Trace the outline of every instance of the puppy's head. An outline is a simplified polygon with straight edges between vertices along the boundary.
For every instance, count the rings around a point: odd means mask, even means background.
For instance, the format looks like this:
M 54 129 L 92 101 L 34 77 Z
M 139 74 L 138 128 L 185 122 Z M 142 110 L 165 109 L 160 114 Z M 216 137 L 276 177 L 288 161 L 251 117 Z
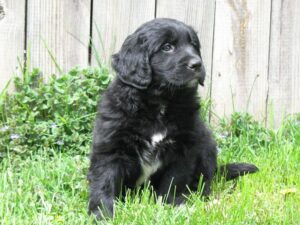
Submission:
M 194 30 L 190 27 L 179 21 L 171 19 L 155 19 L 144 24 L 131 35 L 128 36 L 122 46 L 121 50 L 117 54 L 113 55 L 113 61 L 112 65 L 122 82 L 140 89 L 146 89 L 151 83 L 155 83 L 176 86 L 185 86 L 198 81 L 202 86 L 205 78 L 205 71 L 200 52 L 200 45 L 199 40 Z

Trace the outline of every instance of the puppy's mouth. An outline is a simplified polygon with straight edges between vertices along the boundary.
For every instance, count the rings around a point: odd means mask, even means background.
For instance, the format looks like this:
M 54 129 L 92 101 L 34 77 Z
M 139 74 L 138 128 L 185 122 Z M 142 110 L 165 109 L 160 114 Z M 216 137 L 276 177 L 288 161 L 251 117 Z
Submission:
M 192 73 L 193 75 L 192 80 L 197 80 L 200 85 L 203 86 L 204 86 L 204 82 L 205 76 L 206 74 L 205 69 L 203 65 L 202 65 L 198 67 L 190 68 L 191 67 L 187 66 L 187 71 L 188 73 Z
M 190 87 L 192 83 L 194 87 L 195 86 L 199 83 L 202 85 L 203 84 L 200 78 L 200 73 L 199 73 L 189 77 L 181 77 L 175 76 L 171 78 L 173 79 L 168 79 L 168 83 L 169 83 L 174 86 L 181 87 L 188 86 Z
M 203 66 L 200 71 L 195 72 L 195 78 L 201 86 L 204 86 L 204 82 L 206 74 L 206 72 L 204 68 Z
M 173 77 L 168 81 L 174 85 L 179 86 L 184 86 L 186 85 L 190 86 L 190 84 L 199 84 L 204 87 L 205 71 L 204 69 L 191 71 L 192 70 L 188 70 L 185 68 L 181 68 L 175 72 Z

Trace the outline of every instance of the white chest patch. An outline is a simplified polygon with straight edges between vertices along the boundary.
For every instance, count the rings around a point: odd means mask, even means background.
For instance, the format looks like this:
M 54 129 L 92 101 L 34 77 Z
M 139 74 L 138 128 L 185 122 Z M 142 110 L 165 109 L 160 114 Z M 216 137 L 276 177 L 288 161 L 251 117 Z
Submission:
M 155 133 L 151 138 L 151 142 L 152 146 L 154 146 L 161 141 L 166 137 L 166 132 L 161 132 L 159 133 Z
M 147 151 L 144 151 L 143 155 L 141 156 L 140 157 L 141 172 L 141 176 L 139 178 L 136 183 L 137 186 L 142 184 L 146 182 L 152 174 L 154 174 L 161 166 L 161 161 L 156 157 L 155 148 L 158 143 L 162 141 L 166 138 L 166 130 L 162 132 L 154 133 L 151 138 Z
M 142 168 L 141 175 L 137 181 L 136 184 L 137 186 L 141 185 L 147 181 L 151 175 L 155 173 L 160 167 L 161 166 L 161 162 L 158 159 L 153 162 L 152 161 L 151 165 L 150 165 L 141 161 L 141 166 Z

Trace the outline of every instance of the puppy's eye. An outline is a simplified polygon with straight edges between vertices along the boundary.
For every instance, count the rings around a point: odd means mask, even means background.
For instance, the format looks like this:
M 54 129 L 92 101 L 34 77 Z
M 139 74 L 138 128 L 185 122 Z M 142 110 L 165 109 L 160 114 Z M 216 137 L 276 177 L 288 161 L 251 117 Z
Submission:
M 169 44 L 171 43 L 167 43 L 165 44 L 161 47 L 162 52 L 163 51 L 166 52 L 170 52 L 174 51 L 175 47 L 176 46 Z

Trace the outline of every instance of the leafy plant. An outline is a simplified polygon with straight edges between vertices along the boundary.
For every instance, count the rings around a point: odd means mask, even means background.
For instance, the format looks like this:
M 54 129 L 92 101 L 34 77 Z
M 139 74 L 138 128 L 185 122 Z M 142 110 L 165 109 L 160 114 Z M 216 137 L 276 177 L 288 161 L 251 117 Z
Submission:
M 61 151 L 77 152 L 84 151 L 90 145 L 93 123 L 96 113 L 96 107 L 102 92 L 106 89 L 111 80 L 111 77 L 107 68 L 96 68 L 80 69 L 76 68 L 67 73 L 57 77 L 52 75 L 45 84 L 42 73 L 38 69 L 34 69 L 30 72 L 24 72 L 22 77 L 14 78 L 15 92 L 11 94 L 4 92 L 0 94 L 0 157 L 4 157 L 7 153 L 14 154 L 24 154 L 33 152 L 44 149 L 57 149 Z
M 237 157 L 238 158 L 243 155 L 248 154 L 254 156 L 258 154 L 261 149 L 265 151 L 270 148 L 270 145 L 274 145 L 276 138 L 276 132 L 265 127 L 254 119 L 250 114 L 246 113 L 238 113 L 236 112 L 231 115 L 230 120 L 222 119 L 218 128 L 216 132 L 216 139 L 218 143 L 219 147 L 221 151 L 227 151 L 229 158 Z
M 278 130 L 278 138 L 280 138 L 286 141 L 287 142 L 291 142 L 299 146 L 300 144 L 300 114 L 294 114 L 296 115 L 291 115 L 284 121 L 282 125 Z
M 205 123 L 209 123 L 209 116 L 211 105 L 211 99 L 209 98 L 202 98 L 200 102 L 200 110 L 199 115 L 200 113 L 200 117 Z

